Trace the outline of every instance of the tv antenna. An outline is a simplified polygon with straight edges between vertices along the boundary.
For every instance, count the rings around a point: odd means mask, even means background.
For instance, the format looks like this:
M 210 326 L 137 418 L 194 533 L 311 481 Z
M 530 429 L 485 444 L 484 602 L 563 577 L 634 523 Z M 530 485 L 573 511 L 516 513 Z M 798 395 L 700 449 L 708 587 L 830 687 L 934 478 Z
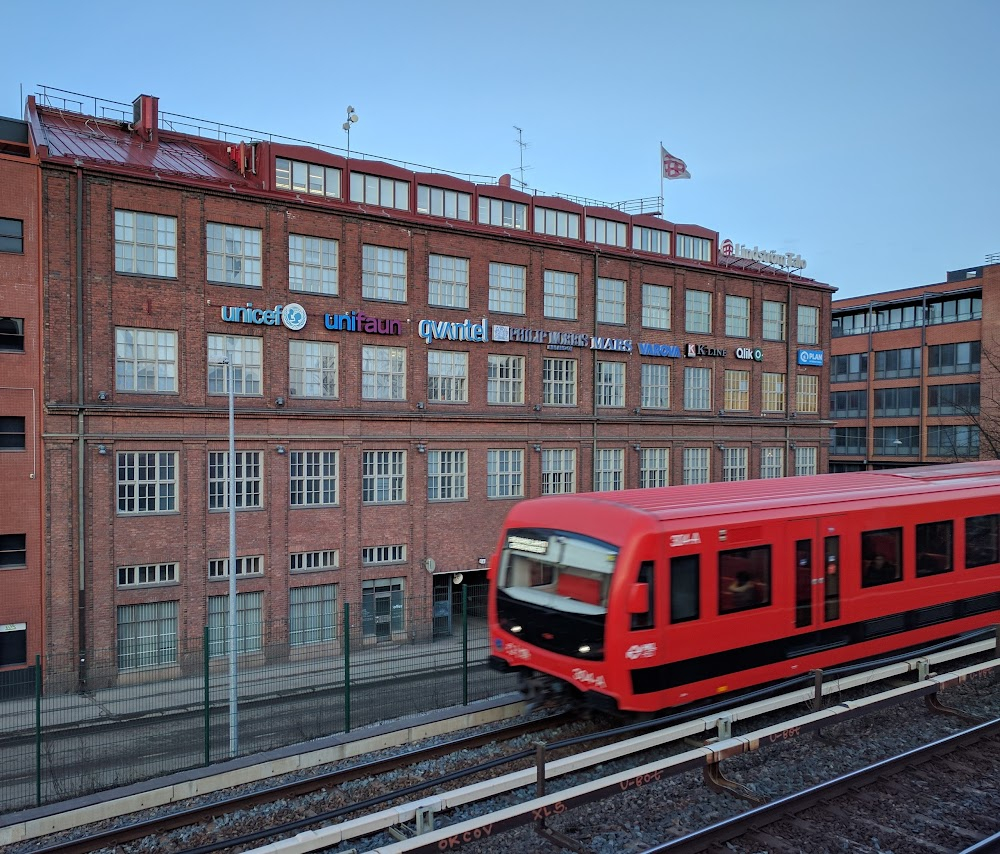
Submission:
M 530 169 L 530 166 L 526 167 L 523 162 L 523 156 L 524 150 L 530 144 L 523 140 L 523 132 L 521 128 L 517 126 L 513 126 L 519 135 L 515 141 L 519 147 L 520 163 L 519 169 L 520 175 L 519 183 L 522 190 L 527 187 L 524 177 L 525 169 Z

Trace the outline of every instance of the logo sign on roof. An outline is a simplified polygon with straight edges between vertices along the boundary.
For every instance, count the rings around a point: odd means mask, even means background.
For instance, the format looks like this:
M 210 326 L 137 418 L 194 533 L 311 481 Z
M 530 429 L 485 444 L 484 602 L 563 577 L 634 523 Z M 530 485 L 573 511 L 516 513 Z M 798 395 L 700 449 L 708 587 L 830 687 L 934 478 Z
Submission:
M 255 325 L 275 326 L 282 325 L 293 331 L 299 331 L 306 325 L 307 315 L 303 307 L 297 303 L 292 303 L 285 305 L 277 305 L 272 309 L 264 309 L 254 308 L 252 302 L 248 302 L 245 306 L 221 306 L 221 320 L 228 322 Z
M 762 250 L 755 246 L 751 248 L 743 244 L 734 244 L 732 240 L 726 238 L 720 245 L 720 254 L 727 259 L 741 259 L 769 265 L 797 269 L 804 269 L 808 264 L 799 254 L 789 252 L 783 253 L 770 250 Z

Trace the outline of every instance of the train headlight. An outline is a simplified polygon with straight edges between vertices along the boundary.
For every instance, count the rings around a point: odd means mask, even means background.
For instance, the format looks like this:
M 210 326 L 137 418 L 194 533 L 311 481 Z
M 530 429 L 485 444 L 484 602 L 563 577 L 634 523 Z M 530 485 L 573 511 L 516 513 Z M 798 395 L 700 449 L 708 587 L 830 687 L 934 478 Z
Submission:
M 585 644 L 579 647 L 578 652 L 585 655 L 591 652 L 591 647 Z
M 516 634 L 522 631 L 522 625 L 512 625 L 509 630 L 512 633 Z

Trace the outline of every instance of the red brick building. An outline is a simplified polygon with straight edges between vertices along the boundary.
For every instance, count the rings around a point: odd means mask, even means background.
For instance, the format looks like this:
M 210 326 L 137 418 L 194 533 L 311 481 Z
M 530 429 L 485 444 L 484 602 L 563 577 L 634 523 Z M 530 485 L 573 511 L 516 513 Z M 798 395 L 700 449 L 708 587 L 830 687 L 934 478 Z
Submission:
M 831 349 L 831 417 L 838 423 L 831 433 L 830 466 L 836 472 L 996 457 L 997 431 L 980 428 L 997 424 L 1000 378 L 1000 257 L 987 265 L 949 272 L 946 282 L 834 301 Z
M 0 591 L 0 694 L 34 692 L 34 661 L 43 651 L 43 552 L 42 499 L 43 493 L 41 427 L 42 423 L 41 314 L 40 172 L 26 122 L 0 117 Z
M 228 357 L 232 362 L 236 412 L 239 616 L 245 650 L 295 650 L 336 638 L 343 602 L 352 603 L 370 640 L 410 639 L 425 626 L 403 607 L 408 596 L 446 600 L 456 581 L 480 580 L 503 516 L 515 500 L 538 494 L 806 473 L 826 470 L 827 343 L 831 288 L 793 273 L 803 262 L 725 243 L 709 228 L 671 223 L 651 213 L 517 191 L 508 179 L 472 181 L 297 144 L 246 139 L 213 124 L 216 139 L 179 131 L 187 120 L 158 114 L 158 99 L 142 95 L 131 110 L 96 100 L 101 117 L 85 115 L 81 104 L 28 101 L 27 113 L 41 154 L 44 215 L 47 349 L 45 358 L 48 650 L 80 649 L 93 666 L 152 673 L 183 664 L 210 625 L 214 653 L 223 652 L 228 564 Z

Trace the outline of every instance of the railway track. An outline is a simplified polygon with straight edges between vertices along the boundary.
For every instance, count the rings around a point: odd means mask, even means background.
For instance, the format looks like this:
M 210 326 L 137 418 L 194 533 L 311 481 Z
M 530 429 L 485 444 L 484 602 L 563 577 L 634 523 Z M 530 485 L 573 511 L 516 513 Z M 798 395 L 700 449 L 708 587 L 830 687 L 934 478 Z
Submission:
M 841 850 L 855 852 L 891 851 L 895 854 L 960 851 L 992 841 L 996 852 L 1000 846 L 1000 740 L 1000 717 L 988 722 L 845 775 L 670 842 L 646 850 L 645 854 L 736 854 L 740 852 Z

